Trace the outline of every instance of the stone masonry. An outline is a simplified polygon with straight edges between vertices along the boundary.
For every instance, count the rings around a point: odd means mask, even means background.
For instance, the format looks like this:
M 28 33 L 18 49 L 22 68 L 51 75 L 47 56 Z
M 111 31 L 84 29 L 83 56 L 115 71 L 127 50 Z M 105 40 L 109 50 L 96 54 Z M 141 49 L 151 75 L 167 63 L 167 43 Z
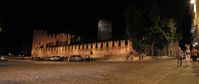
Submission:
M 129 53 L 129 52 L 133 51 L 132 44 L 133 43 L 129 40 L 121 40 L 111 41 L 95 42 L 82 44 L 78 44 L 74 45 L 70 43 L 72 40 L 78 42 L 80 39 L 80 37 L 76 35 L 66 34 L 63 33 L 55 35 L 49 34 L 48 35 L 46 31 L 35 31 L 33 36 L 32 51 L 32 57 L 39 57 L 44 58 L 42 57 L 59 56 L 68 57 L 74 55 L 82 55 L 80 56 L 85 57 L 89 56 L 93 58 L 97 58 L 110 59 L 124 60 Z M 57 47 L 52 45 L 56 45 L 57 43 Z M 92 51 L 92 56 L 91 54 Z

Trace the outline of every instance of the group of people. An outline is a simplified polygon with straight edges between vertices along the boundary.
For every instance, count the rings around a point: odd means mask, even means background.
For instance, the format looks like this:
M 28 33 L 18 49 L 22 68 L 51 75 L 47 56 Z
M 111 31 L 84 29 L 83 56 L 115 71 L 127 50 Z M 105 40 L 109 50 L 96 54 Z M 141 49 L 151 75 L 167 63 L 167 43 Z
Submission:
M 126 60 L 127 61 L 133 61 L 133 60 L 135 53 L 131 52 L 127 55 Z M 146 55 L 142 52 L 143 53 L 139 54 L 139 60 L 143 60 L 145 56 Z
M 178 61 L 176 62 L 178 62 L 178 66 L 182 66 L 182 60 L 185 59 L 186 61 L 186 63 L 189 67 L 190 63 L 191 58 L 192 58 L 194 63 L 195 62 L 197 61 L 197 58 L 199 51 L 193 47 L 191 50 L 189 48 L 185 48 L 187 49 L 183 52 L 183 50 L 179 47 L 177 51 L 177 57 Z

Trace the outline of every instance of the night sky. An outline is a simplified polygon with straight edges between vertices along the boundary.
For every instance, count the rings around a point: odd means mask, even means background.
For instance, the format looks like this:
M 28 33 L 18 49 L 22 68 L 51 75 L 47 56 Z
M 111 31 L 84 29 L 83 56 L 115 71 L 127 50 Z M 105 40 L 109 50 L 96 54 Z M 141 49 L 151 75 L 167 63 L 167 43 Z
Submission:
M 12 39 L 8 39 L 10 41 L 21 41 L 21 38 L 27 39 L 27 34 L 30 34 L 33 29 L 44 29 L 49 31 L 50 32 L 56 32 L 54 33 L 63 32 L 76 33 L 81 35 L 84 37 L 92 38 L 96 38 L 97 36 L 97 24 L 100 19 L 107 19 L 113 21 L 114 27 L 113 31 L 119 32 L 118 29 L 122 27 L 125 24 L 120 20 L 125 20 L 121 17 L 123 16 L 123 12 L 128 3 L 124 1 L 120 1 L 112 3 L 111 1 L 101 0 L 83 0 L 85 1 L 79 0 L 66 1 L 60 0 L 61 1 L 53 0 L 32 0 L 34 1 L 26 0 L 1 0 L 0 3 L 0 8 L 1 12 L 0 16 L 1 26 L 3 29 L 3 36 L 6 36 L 6 41 L 8 36 L 10 38 Z
M 106 19 L 112 21 L 113 25 L 112 29 L 113 31 L 113 37 L 117 37 L 125 34 L 125 24 L 124 13 L 125 9 L 127 9 L 130 2 L 134 2 L 135 0 L 129 1 L 131 0 L 0 0 L 0 28 L 1 26 L 2 30 L 0 33 L 1 44 L 0 45 L 0 50 L 5 49 L 9 50 L 14 50 L 18 49 L 19 50 L 22 48 L 31 48 L 32 36 L 32 31 L 35 29 L 41 29 L 46 30 L 52 33 L 57 33 L 61 32 L 78 34 L 83 37 L 89 39 L 96 39 L 97 37 L 97 24 L 100 19 Z M 180 2 L 183 0 L 159 0 L 162 4 L 161 6 L 166 10 L 172 10 L 174 11 L 169 12 L 165 12 L 166 15 L 171 15 L 175 14 L 175 10 L 172 9 L 174 9 L 176 5 L 175 4 L 176 2 Z M 139 0 L 137 1 L 141 1 L 143 0 Z

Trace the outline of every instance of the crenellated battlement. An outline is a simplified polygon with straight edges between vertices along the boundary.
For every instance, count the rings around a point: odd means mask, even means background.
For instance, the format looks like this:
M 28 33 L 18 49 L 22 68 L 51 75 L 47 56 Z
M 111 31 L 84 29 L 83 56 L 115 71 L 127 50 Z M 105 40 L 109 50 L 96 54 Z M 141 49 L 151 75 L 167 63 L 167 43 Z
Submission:
M 77 44 L 75 45 L 71 44 L 72 41 L 76 41 L 76 42 L 80 40 L 80 36 L 76 35 L 62 33 L 56 34 L 50 34 L 48 33 L 44 30 L 35 30 L 34 33 L 33 37 L 32 52 L 32 57 L 42 57 L 59 56 L 68 57 L 74 55 L 80 55 L 84 57 L 90 56 L 91 51 L 92 53 L 92 58 L 120 58 L 125 59 L 128 53 L 132 51 L 133 51 L 132 44 L 133 43 L 129 40 L 123 40 L 107 41 L 103 41 L 88 43 L 81 44 Z
M 80 36 L 76 35 L 62 33 L 56 34 L 51 34 L 44 30 L 34 30 L 33 38 L 32 49 L 32 50 L 40 48 L 54 47 L 57 46 L 70 45 L 72 41 L 73 42 L 78 41 L 80 40 Z
M 83 44 L 73 45 L 57 47 L 45 48 L 40 48 L 33 50 L 33 52 L 32 56 L 35 57 L 41 57 L 58 56 L 62 56 L 66 57 L 74 55 L 80 55 L 84 57 L 85 55 L 85 57 L 89 55 L 90 55 L 91 50 L 93 52 L 92 57 L 93 58 L 102 58 L 107 56 L 115 58 L 115 57 L 120 58 L 126 58 L 127 54 L 129 54 L 129 52 L 133 51 L 133 49 L 131 45 L 133 43 L 129 40 L 119 40 L 115 41 L 110 41 L 96 42 Z

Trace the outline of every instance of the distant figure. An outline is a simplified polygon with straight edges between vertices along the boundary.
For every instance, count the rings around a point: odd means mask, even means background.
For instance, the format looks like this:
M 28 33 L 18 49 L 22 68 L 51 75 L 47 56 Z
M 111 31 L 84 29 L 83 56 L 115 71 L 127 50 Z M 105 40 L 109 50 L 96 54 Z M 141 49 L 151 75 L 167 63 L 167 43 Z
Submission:
M 188 67 L 190 64 L 191 53 L 188 47 L 185 52 L 185 57 Z
M 143 60 L 143 57 L 146 55 L 142 52 L 140 56 L 139 55 L 139 60 Z
M 132 54 L 133 56 L 133 52 L 130 52 L 127 56 L 126 60 L 128 61 L 132 61 L 133 57 Z
M 89 60 L 90 61 L 94 61 L 92 59 L 93 51 L 90 51 Z
M 177 51 L 177 56 L 176 54 L 177 58 L 177 62 L 178 66 L 182 66 L 182 60 L 184 56 L 184 54 L 180 47 L 179 47 Z
M 191 54 L 191 55 L 193 62 L 197 61 L 198 51 L 197 49 L 193 48 L 192 47 Z

